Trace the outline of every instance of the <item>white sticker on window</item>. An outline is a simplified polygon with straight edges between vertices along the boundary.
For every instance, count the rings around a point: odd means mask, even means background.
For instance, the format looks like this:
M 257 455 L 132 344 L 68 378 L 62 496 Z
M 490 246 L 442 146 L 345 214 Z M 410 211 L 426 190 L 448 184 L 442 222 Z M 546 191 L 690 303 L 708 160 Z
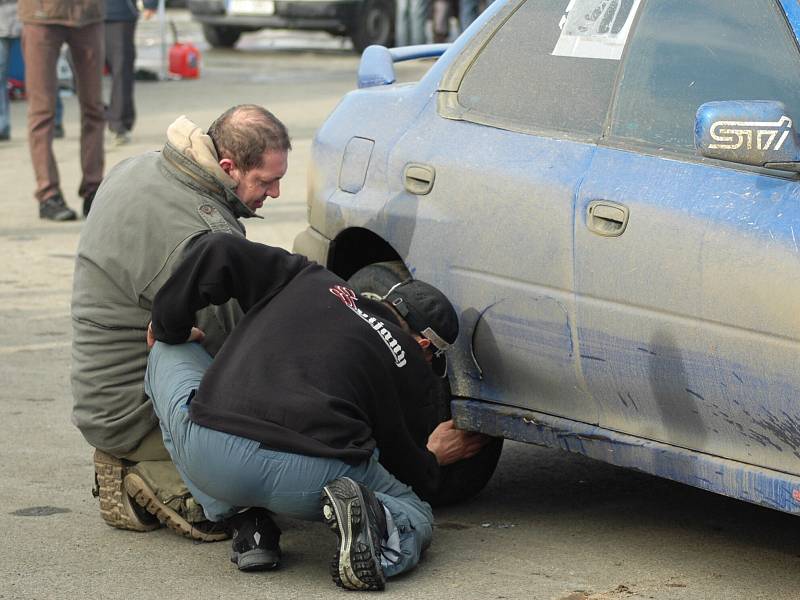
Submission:
M 620 60 L 634 19 L 642 0 L 570 0 L 565 13 L 559 23 L 561 34 L 551 55 L 559 56 Z

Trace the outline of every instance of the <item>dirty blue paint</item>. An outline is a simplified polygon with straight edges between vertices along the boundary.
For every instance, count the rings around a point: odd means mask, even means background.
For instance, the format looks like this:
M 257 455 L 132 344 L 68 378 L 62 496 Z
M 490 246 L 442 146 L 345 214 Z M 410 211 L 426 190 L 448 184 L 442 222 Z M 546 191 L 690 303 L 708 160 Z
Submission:
M 789 513 L 800 514 L 800 477 L 630 436 L 587 424 L 520 409 L 470 400 L 453 400 L 452 413 L 457 427 L 515 440 L 569 451 L 621 467 L 633 469 L 720 494 Z
M 481 26 L 472 26 L 416 85 L 393 86 L 395 61 L 414 49 L 374 49 L 362 59 L 365 83 L 378 86 L 350 93 L 316 135 L 312 153 L 309 220 L 319 246 L 336 239 L 336 254 L 358 261 L 365 247 L 348 246 L 342 233 L 361 228 L 380 240 L 418 276 L 439 286 L 458 306 L 463 334 L 449 357 L 454 394 L 484 402 L 454 402 L 455 413 L 465 426 L 497 435 L 557 447 L 788 512 L 799 513 L 793 494 L 800 498 L 800 370 L 800 339 L 795 300 L 800 294 L 800 185 L 785 173 L 779 178 L 730 162 L 727 166 L 700 159 L 690 151 L 695 112 L 706 100 L 754 98 L 749 88 L 732 87 L 723 95 L 698 92 L 680 107 L 682 153 L 673 156 L 508 131 L 461 121 L 440 107 L 457 88 L 455 57 L 475 40 Z M 376 141 L 363 189 L 356 195 L 338 189 L 342 150 L 353 135 Z M 598 236 L 587 227 L 587 205 L 598 198 L 627 206 L 631 217 L 624 235 L 614 239 Z M 435 165 L 437 183 L 432 193 L 420 199 L 404 191 L 402 173 L 409 161 Z M 796 0 L 780 2 L 796 37 L 800 38 L 800 6 Z M 800 119 L 800 103 L 793 94 L 772 93 Z M 784 114 L 766 115 L 743 109 L 745 120 L 777 120 Z M 707 113 L 703 134 L 722 113 Z M 490 38 L 490 26 L 478 41 Z
M 800 43 L 800 3 L 796 0 L 779 0 L 788 21 L 799 43 Z
M 800 356 L 800 351 L 790 351 L 785 342 L 778 342 L 776 347 L 765 337 L 760 345 L 742 343 L 740 361 L 720 344 L 710 329 L 704 342 L 689 344 L 684 330 L 675 330 L 674 336 L 665 336 L 666 326 L 661 325 L 662 338 L 651 338 L 645 347 L 640 341 L 588 329 L 581 329 L 581 345 L 583 350 L 605 361 L 582 359 L 582 369 L 593 398 L 598 402 L 601 415 L 599 424 L 606 428 L 667 443 L 800 475 L 800 412 L 796 406 L 800 395 L 800 381 L 795 376 L 796 357 Z M 686 325 L 699 331 L 703 323 Z M 704 346 L 718 348 L 715 352 L 704 351 Z

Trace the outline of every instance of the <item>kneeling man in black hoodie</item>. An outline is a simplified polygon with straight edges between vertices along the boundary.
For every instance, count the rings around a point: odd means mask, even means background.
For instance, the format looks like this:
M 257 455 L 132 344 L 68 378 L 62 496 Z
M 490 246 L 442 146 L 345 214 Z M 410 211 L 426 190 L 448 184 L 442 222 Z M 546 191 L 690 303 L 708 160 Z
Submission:
M 383 590 L 386 578 L 412 569 L 431 540 L 433 517 L 429 504 L 419 498 L 437 489 L 441 466 L 475 455 L 489 438 L 455 429 L 449 420 L 427 435 L 435 402 L 436 379 L 430 365 L 456 340 L 459 318 L 447 298 L 434 287 L 415 279 L 396 285 L 381 302 L 359 297 L 340 277 L 303 257 L 237 237 L 210 233 L 198 241 L 154 299 L 149 343 L 154 343 L 148 362 L 146 387 L 160 421 L 164 442 L 189 489 L 213 521 L 229 519 L 235 529 L 239 509 L 258 506 L 272 512 L 306 520 L 324 520 L 339 537 L 331 572 L 336 585 L 349 589 Z M 245 313 L 213 361 L 198 343 L 203 333 L 193 328 L 195 312 L 211 304 L 220 304 L 235 297 Z M 273 544 L 263 538 L 263 531 L 233 548 L 232 559 L 243 571 L 251 563 L 279 562 L 280 556 L 264 557 L 275 549 L 280 531 L 275 528 Z

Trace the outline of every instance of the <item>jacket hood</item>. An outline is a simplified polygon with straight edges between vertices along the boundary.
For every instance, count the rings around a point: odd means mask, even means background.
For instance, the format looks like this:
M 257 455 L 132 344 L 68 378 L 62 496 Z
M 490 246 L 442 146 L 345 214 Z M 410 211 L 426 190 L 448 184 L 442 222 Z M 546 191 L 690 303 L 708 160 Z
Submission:
M 211 137 L 204 133 L 202 129 L 182 114 L 167 129 L 167 138 L 169 143 L 184 156 L 194 161 L 215 177 L 229 189 L 235 189 L 236 183 L 219 165 L 219 159 Z
M 184 115 L 180 115 L 167 129 L 167 143 L 182 157 L 197 165 L 207 174 L 214 178 L 224 189 L 236 216 L 247 217 L 259 216 L 242 202 L 235 193 L 236 183 L 220 166 L 218 156 L 212 140 L 203 130 Z

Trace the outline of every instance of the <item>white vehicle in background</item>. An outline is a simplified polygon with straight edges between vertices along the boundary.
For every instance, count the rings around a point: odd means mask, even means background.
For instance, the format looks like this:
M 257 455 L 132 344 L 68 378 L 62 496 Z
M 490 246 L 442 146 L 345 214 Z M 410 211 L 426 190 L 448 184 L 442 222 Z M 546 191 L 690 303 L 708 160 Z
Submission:
M 236 44 L 242 33 L 268 28 L 291 29 L 321 31 L 350 38 L 356 51 L 360 52 L 369 45 L 375 44 L 393 46 L 395 10 L 394 0 L 188 0 L 187 5 L 194 19 L 201 22 L 205 38 L 213 48 L 231 48 Z

